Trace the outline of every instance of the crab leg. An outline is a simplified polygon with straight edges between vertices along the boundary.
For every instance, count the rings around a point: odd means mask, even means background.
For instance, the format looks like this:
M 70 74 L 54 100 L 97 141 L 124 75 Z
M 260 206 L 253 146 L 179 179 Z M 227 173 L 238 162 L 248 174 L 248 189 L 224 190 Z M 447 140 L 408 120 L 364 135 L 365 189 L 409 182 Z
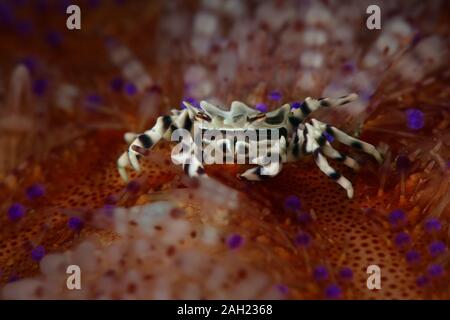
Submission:
M 304 145 L 305 139 L 304 135 L 303 134 L 303 129 L 297 129 L 297 132 L 295 132 L 289 145 L 287 155 L 287 161 L 290 162 L 296 161 L 301 158 L 304 154 L 305 153 L 302 149 Z
M 352 158 L 343 153 L 340 152 L 333 148 L 327 139 L 323 131 L 323 129 L 312 126 L 310 124 L 306 124 L 307 130 L 312 135 L 319 145 L 323 154 L 324 155 L 330 158 L 338 161 L 343 163 L 347 166 L 355 170 L 359 170 L 359 164 Z M 318 121 L 316 119 L 312 119 L 312 122 L 317 124 Z
M 343 163 L 349 167 L 355 170 L 359 170 L 360 168 L 358 163 L 352 158 L 343 153 L 340 152 L 334 149 L 328 141 L 327 141 L 325 145 L 322 148 L 323 154 L 328 157 L 332 159 L 334 159 Z
M 314 159 L 319 169 L 341 186 L 347 191 L 347 195 L 350 200 L 353 196 L 354 191 L 351 183 L 348 179 L 341 175 L 342 174 L 331 167 L 326 159 L 323 155 L 319 147 L 318 146 L 314 152 Z
M 258 166 L 247 170 L 243 173 L 238 175 L 239 178 L 250 181 L 260 181 L 268 177 L 274 177 L 281 171 L 282 167 L 281 161 L 280 163 L 272 163 L 266 166 Z
M 192 127 L 192 123 L 187 110 L 183 110 L 179 115 L 166 116 L 162 116 L 158 118 L 154 127 L 141 134 L 126 133 L 124 137 L 126 141 L 132 141 L 129 146 L 128 151 L 120 156 L 117 162 L 118 171 L 122 178 L 126 181 L 128 180 L 126 168 L 132 166 L 136 171 L 140 171 L 138 159 L 141 155 L 144 155 L 146 151 L 150 149 L 163 138 L 168 139 L 173 131 L 181 127 L 190 130 Z
M 298 127 L 299 124 L 302 123 L 309 114 L 322 107 L 330 107 L 343 105 L 348 103 L 357 99 L 357 94 L 351 92 L 351 94 L 337 98 L 330 98 L 314 99 L 307 97 L 303 103 L 302 103 L 298 109 L 293 109 L 292 114 L 289 118 L 290 124 L 294 127 Z
M 323 172 L 346 190 L 349 198 L 352 198 L 354 193 L 353 188 L 351 182 L 337 171 L 331 167 L 323 154 L 321 145 L 317 141 L 320 136 L 322 135 L 319 130 L 318 130 L 309 124 L 306 124 L 304 131 L 306 147 L 306 153 L 313 153 L 314 159 L 315 162 L 321 171 Z
M 121 154 L 117 161 L 117 165 L 118 171 L 121 177 L 124 181 L 128 181 L 128 177 L 125 169 L 130 167 L 130 163 L 128 155 L 128 152 L 125 152 Z
M 383 159 L 382 155 L 378 151 L 373 145 L 352 137 L 348 135 L 344 132 L 336 128 L 329 125 L 323 123 L 315 119 L 312 119 L 313 126 L 317 129 L 322 132 L 326 132 L 330 135 L 336 138 L 339 142 L 352 147 L 356 149 L 361 150 L 371 155 L 380 163 L 382 163 Z

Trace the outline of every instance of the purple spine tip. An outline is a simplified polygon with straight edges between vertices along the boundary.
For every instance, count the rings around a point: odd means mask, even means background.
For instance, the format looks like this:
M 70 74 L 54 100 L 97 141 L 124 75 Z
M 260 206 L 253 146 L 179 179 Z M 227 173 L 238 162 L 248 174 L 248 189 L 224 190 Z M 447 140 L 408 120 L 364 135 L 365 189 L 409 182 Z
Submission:
M 113 91 L 118 92 L 122 90 L 124 85 L 124 82 L 122 78 L 118 77 L 116 77 L 110 81 L 110 86 Z
M 345 280 L 349 280 L 353 278 L 353 274 L 352 270 L 348 267 L 343 267 L 340 271 L 339 275 L 340 275 L 341 278 Z
M 34 261 L 38 262 L 44 257 L 45 253 L 45 248 L 42 246 L 36 246 L 36 247 L 32 249 L 31 256 Z
M 262 103 L 258 103 L 255 107 L 255 109 L 261 112 L 263 112 L 263 113 L 268 111 L 268 108 L 266 104 Z
M 118 200 L 119 200 L 117 195 L 111 194 L 109 195 L 105 198 L 104 204 L 105 203 L 107 205 L 113 205 L 117 204 Z
M 299 246 L 304 246 L 304 247 L 308 246 L 311 242 L 311 238 L 309 234 L 305 233 L 301 233 L 297 235 L 295 239 L 295 243 Z
M 9 284 L 10 283 L 15 282 L 21 279 L 20 278 L 19 276 L 14 274 L 15 275 L 11 275 L 8 279 Z
M 28 199 L 33 200 L 41 197 L 44 196 L 45 192 L 45 190 L 43 186 L 39 184 L 34 184 L 27 188 L 26 193 Z
M 282 94 L 278 91 L 273 91 L 271 92 L 270 92 L 268 97 L 270 97 L 268 98 L 274 101 L 278 101 L 281 100 L 282 96 Z
M 407 124 L 410 129 L 415 130 L 419 130 L 423 128 L 425 123 L 424 115 L 422 111 L 418 109 L 408 109 L 407 111 L 406 109 Z
M 432 277 L 439 277 L 443 275 L 444 271 L 443 267 L 441 265 L 437 264 L 433 264 L 429 266 L 427 270 L 429 275 Z
M 280 293 L 284 294 L 287 294 L 289 290 L 289 289 L 286 285 L 282 284 L 278 284 L 277 286 L 276 284 L 276 288 Z
M 55 48 L 60 47 L 62 43 L 62 34 L 58 32 L 54 31 L 52 31 L 47 34 L 46 38 L 49 45 Z
M 83 226 L 83 222 L 79 217 L 73 216 L 74 217 L 70 217 L 68 221 L 68 227 L 71 229 L 75 231 L 77 231 L 81 230 Z
M 326 132 L 323 133 L 323 134 L 327 140 L 327 141 L 331 143 L 332 142 L 334 141 L 334 137 L 328 133 Z
M 136 94 L 137 92 L 137 87 L 132 83 L 127 83 L 124 88 L 126 94 L 130 96 L 132 96 Z
M 436 257 L 444 253 L 446 249 L 446 248 L 445 244 L 441 241 L 433 241 L 429 246 L 429 252 L 431 256 Z
M 408 156 L 406 155 L 400 155 L 397 157 L 396 166 L 397 170 L 400 171 L 406 171 L 410 168 L 411 164 L 411 163 Z
M 420 254 L 415 250 L 411 250 L 407 252 L 405 256 L 407 261 L 407 262 L 412 264 L 416 263 L 420 261 Z
M 392 226 L 393 225 L 397 225 L 404 221 L 406 217 L 406 216 L 403 210 L 398 209 L 393 211 L 389 214 L 389 215 L 388 219 Z
M 39 96 L 43 96 L 46 92 L 48 85 L 48 81 L 45 79 L 36 79 L 33 84 L 33 88 L 32 88 L 35 95 Z
M 284 205 L 287 210 L 297 211 L 298 210 L 301 208 L 301 203 L 300 199 L 296 196 L 294 195 L 290 195 L 292 196 L 288 196 L 285 200 Z
M 305 225 L 310 223 L 314 220 L 309 212 L 302 212 L 298 214 L 297 219 L 297 220 L 300 224 Z
M 341 297 L 342 293 L 342 291 L 340 287 L 334 284 L 330 284 L 332 285 L 327 286 L 325 290 L 325 294 L 327 299 L 337 299 Z
M 126 189 L 128 192 L 135 193 L 139 192 L 140 188 L 141 188 L 141 184 L 137 181 L 136 180 L 132 180 L 127 184 Z
M 196 108 L 200 108 L 200 104 L 199 103 L 195 98 L 187 96 L 185 96 L 182 100 L 181 105 L 182 109 L 184 109 L 186 108 L 183 102 L 185 102 L 184 101 L 188 103 Z
M 15 203 L 10 206 L 8 210 L 8 216 L 11 221 L 16 221 L 23 217 L 25 214 L 25 210 L 24 206 L 18 203 Z
M 416 278 L 416 282 L 417 286 L 422 287 L 426 285 L 429 281 L 428 277 L 427 277 L 423 275 L 420 276 Z
M 316 266 L 313 271 L 313 275 L 314 279 L 318 281 L 325 280 L 328 278 L 328 271 L 326 267 L 322 266 Z
M 300 108 L 301 104 L 300 102 L 292 102 L 291 105 L 291 109 L 296 109 Z
M 411 239 L 409 235 L 405 232 L 399 232 L 395 237 L 395 244 L 399 247 L 403 247 L 409 244 Z
M 441 229 L 441 225 L 440 221 L 436 218 L 429 218 L 429 219 L 425 221 L 424 226 L 425 230 L 430 233 L 438 231 Z

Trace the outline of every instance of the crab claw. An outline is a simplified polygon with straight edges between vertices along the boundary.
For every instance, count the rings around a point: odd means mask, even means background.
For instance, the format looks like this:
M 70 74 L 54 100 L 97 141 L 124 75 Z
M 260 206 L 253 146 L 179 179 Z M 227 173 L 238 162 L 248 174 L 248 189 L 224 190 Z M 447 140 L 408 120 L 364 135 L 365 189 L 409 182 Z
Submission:
M 129 144 L 135 140 L 137 137 L 139 135 L 133 132 L 128 132 L 124 134 L 124 140 Z
M 129 153 L 125 152 L 118 158 L 117 163 L 117 165 L 118 171 L 122 179 L 126 182 L 128 181 L 128 176 L 126 170 L 127 166 L 128 168 L 130 164 L 128 154 Z

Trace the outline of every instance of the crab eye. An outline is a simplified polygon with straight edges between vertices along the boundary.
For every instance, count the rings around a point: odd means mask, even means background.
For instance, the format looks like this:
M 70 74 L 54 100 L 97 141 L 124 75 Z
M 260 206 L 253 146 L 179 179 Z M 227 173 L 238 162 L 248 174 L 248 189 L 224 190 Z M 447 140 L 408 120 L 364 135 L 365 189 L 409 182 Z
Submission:
M 195 119 L 198 120 L 202 120 L 210 122 L 211 120 L 211 119 L 207 114 L 202 112 L 199 112 L 195 115 Z

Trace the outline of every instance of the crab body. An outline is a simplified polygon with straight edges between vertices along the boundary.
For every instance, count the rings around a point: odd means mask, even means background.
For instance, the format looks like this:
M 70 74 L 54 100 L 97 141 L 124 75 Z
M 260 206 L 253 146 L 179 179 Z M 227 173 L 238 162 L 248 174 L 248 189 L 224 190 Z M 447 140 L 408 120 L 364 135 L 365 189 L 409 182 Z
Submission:
M 173 133 L 180 129 L 186 131 L 191 138 L 185 145 L 184 152 L 177 155 L 177 160 L 183 167 L 185 172 L 192 177 L 205 175 L 203 153 L 202 149 L 213 147 L 239 157 L 243 155 L 245 159 L 256 166 L 238 175 L 239 178 L 252 181 L 259 181 L 276 175 L 282 170 L 282 163 L 297 161 L 303 157 L 312 154 L 319 169 L 335 181 L 345 189 L 349 198 L 353 198 L 353 188 L 351 182 L 330 166 L 326 158 L 335 159 L 354 169 L 359 169 L 359 165 L 355 160 L 333 148 L 326 136 L 332 136 L 339 142 L 372 155 L 377 161 L 382 162 L 382 156 L 373 145 L 349 136 L 343 131 L 314 119 L 306 122 L 308 115 L 319 108 L 343 105 L 357 99 L 356 93 L 335 99 L 325 98 L 316 100 L 308 97 L 298 108 L 293 108 L 288 103 L 273 111 L 265 113 L 249 107 L 238 101 L 232 102 L 229 112 L 202 100 L 199 109 L 184 101 L 184 110 L 172 110 L 172 114 L 159 117 L 154 127 L 141 134 L 125 133 L 125 140 L 130 144 L 128 150 L 120 156 L 117 163 L 119 172 L 123 179 L 127 180 L 126 168 L 130 166 L 139 171 L 139 157 L 146 154 L 160 139 L 171 140 Z M 259 152 L 256 157 L 249 157 L 249 150 L 253 147 L 260 151 L 264 148 L 264 153 Z M 236 139 L 236 135 L 255 136 L 254 140 Z M 210 132 L 219 133 L 226 138 L 219 138 Z

